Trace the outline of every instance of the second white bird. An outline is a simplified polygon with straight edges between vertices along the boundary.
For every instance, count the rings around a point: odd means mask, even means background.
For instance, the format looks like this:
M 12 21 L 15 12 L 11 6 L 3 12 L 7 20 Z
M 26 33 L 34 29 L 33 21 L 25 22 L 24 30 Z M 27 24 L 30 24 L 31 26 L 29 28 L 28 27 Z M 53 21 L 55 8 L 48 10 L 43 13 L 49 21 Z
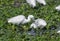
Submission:
M 34 27 L 32 28 L 38 28 L 38 27 L 42 28 L 46 26 L 47 24 L 45 20 L 41 19 L 36 19 L 35 22 L 32 23 L 30 27 L 30 28 Z

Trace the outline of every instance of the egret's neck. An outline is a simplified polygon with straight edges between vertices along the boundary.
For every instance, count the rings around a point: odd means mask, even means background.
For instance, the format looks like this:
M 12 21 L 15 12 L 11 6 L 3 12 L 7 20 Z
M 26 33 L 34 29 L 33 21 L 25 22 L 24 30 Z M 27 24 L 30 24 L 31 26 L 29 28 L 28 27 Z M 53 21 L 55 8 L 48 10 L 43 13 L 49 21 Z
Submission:
M 29 21 L 30 23 L 31 19 L 29 16 L 27 20 L 28 21 Z
M 31 20 L 31 18 L 29 16 L 26 20 L 26 22 L 30 22 Z
M 24 23 L 22 24 L 30 22 L 31 20 L 28 16 L 28 19 L 26 19 L 22 22 Z

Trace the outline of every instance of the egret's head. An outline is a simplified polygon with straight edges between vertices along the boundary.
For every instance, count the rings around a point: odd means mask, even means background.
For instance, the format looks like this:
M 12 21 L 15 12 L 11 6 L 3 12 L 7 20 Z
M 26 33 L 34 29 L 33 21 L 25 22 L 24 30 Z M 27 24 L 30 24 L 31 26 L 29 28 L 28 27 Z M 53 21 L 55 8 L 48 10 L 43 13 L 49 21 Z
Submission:
M 28 18 L 32 20 L 34 20 L 34 16 L 33 15 L 29 15 Z

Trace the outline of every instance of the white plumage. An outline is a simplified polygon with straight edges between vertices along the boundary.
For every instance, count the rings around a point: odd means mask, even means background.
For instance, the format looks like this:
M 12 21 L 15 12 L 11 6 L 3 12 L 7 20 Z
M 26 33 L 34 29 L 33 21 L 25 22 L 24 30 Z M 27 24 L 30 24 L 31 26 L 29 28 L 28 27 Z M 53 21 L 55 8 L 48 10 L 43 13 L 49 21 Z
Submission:
M 27 3 L 34 8 L 36 5 L 36 0 L 26 0 Z
M 56 32 L 59 33 L 60 33 L 60 29 L 59 31 Z
M 42 28 L 46 26 L 47 24 L 45 20 L 41 19 L 36 19 L 35 22 L 32 23 L 30 27 L 31 29 L 32 27 L 35 28 L 41 27 Z
M 17 24 L 17 25 L 22 24 L 23 24 L 27 23 L 31 21 L 31 19 L 34 20 L 34 16 L 33 15 L 29 15 L 27 20 L 24 15 L 19 15 L 14 17 L 13 17 L 9 19 L 8 18 L 8 23 Z
M 60 5 L 55 8 L 55 9 L 59 11 L 60 9 Z
M 45 0 L 36 0 L 37 2 L 41 4 L 46 5 L 46 4 Z

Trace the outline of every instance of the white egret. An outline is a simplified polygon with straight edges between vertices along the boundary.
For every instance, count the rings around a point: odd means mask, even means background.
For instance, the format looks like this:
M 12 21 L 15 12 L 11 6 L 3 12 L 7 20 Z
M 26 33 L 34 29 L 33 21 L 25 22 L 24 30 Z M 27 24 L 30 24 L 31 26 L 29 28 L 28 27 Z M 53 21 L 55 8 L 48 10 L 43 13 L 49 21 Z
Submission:
M 27 3 L 34 8 L 36 5 L 36 0 L 26 0 Z
M 60 5 L 56 7 L 54 8 L 59 11 L 60 9 Z
M 19 15 L 14 17 L 13 17 L 9 19 L 8 18 L 8 23 L 17 24 L 17 25 L 22 24 L 24 24 L 30 22 L 32 20 L 34 20 L 34 16 L 33 15 L 29 15 L 27 20 L 24 15 Z
M 30 28 L 34 27 L 32 28 L 38 28 L 38 27 L 42 28 L 46 26 L 47 24 L 45 20 L 41 19 L 36 19 L 35 22 L 32 23 L 30 27 Z
M 45 0 L 36 0 L 37 2 L 41 4 L 46 5 L 46 4 Z

